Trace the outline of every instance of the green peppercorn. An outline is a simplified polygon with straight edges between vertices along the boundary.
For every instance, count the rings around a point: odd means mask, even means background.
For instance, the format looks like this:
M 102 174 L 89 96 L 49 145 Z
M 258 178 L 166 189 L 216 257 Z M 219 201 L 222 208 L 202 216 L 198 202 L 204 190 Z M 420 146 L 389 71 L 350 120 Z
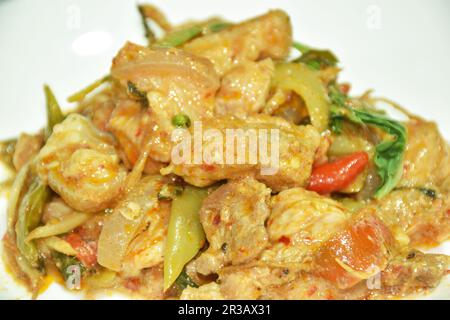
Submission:
M 189 117 L 185 114 L 181 113 L 179 113 L 172 118 L 172 124 L 176 127 L 183 128 L 190 127 L 191 123 L 191 121 Z

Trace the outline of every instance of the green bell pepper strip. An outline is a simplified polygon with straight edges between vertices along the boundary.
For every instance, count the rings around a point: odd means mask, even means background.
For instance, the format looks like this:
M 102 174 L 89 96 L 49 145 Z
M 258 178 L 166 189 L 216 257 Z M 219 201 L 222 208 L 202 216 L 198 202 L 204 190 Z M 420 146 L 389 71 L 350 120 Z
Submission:
M 47 118 L 47 127 L 45 132 L 46 140 L 51 135 L 53 131 L 53 127 L 64 120 L 64 115 L 52 91 L 48 85 L 44 85 L 44 90 L 46 98 Z
M 30 231 L 36 228 L 40 223 L 44 206 L 50 197 L 51 193 L 48 187 L 42 183 L 40 179 L 35 177 L 23 197 L 18 209 L 17 216 L 17 221 L 15 227 L 17 248 L 24 258 L 35 268 L 39 267 L 39 260 L 38 251 L 34 242 L 32 241 L 25 241 Z
M 204 199 L 208 193 L 206 189 L 203 189 L 187 186 L 181 195 L 175 197 L 172 202 L 171 213 L 164 255 L 164 290 L 167 290 L 177 279 L 183 270 L 184 266 L 193 258 L 203 246 L 205 242 L 205 235 L 202 226 L 200 222 L 199 211 L 202 205 Z

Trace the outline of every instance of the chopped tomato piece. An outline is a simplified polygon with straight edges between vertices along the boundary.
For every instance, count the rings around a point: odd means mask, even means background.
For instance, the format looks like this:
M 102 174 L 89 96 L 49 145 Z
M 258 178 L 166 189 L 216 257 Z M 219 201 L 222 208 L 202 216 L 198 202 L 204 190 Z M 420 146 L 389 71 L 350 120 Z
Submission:
M 314 261 L 315 265 L 315 274 L 328 280 L 342 289 L 351 287 L 362 280 L 367 279 L 382 271 L 386 267 L 390 253 L 390 248 L 393 243 L 393 237 L 390 231 L 384 223 L 374 215 L 370 214 L 359 218 L 325 242 L 318 251 Z
M 92 241 L 86 241 L 77 233 L 73 232 L 66 236 L 65 240 L 74 248 L 77 253 L 76 257 L 87 267 L 92 267 L 96 265 L 97 261 L 97 246 L 96 242 Z

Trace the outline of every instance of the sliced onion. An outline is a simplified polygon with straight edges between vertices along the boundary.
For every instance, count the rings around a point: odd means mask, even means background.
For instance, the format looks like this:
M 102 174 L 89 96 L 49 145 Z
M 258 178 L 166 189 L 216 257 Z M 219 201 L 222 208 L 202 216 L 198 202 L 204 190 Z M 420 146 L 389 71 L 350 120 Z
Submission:
M 276 67 L 275 74 L 273 80 L 274 85 L 286 90 L 292 90 L 302 97 L 308 110 L 312 125 L 318 129 L 321 132 L 328 128 L 329 108 L 329 103 L 324 85 L 322 83 L 317 72 L 308 68 L 306 65 L 293 63 L 289 63 L 285 64 L 281 64 Z
M 60 238 L 55 236 L 51 236 L 42 240 L 47 247 L 51 249 L 69 256 L 75 256 L 77 255 L 77 251 L 66 241 Z
M 88 220 L 91 216 L 90 214 L 78 212 L 74 212 L 65 216 L 59 221 L 55 223 L 49 223 L 43 226 L 38 227 L 32 231 L 31 231 L 25 241 L 29 241 L 40 238 L 45 238 L 69 232 L 82 224 Z
M 149 176 L 142 179 L 126 196 L 117 206 L 112 214 L 107 217 L 104 223 L 98 242 L 97 260 L 100 265 L 114 271 L 121 271 L 123 260 L 127 252 L 130 242 L 146 227 L 146 215 L 156 208 L 158 204 L 157 197 L 162 185 L 161 177 L 157 176 Z

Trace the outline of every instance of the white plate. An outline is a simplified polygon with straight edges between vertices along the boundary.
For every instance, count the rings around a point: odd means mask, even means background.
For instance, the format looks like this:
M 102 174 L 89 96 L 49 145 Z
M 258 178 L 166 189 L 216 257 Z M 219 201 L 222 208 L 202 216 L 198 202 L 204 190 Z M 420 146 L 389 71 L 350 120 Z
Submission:
M 450 2 L 445 0 L 421 1 L 356 0 L 352 1 L 268 1 L 216 0 L 202 1 L 150 0 L 164 11 L 172 22 L 178 23 L 188 19 L 201 19 L 214 15 L 220 15 L 235 22 L 262 13 L 271 8 L 283 8 L 291 16 L 295 38 L 313 46 L 333 49 L 344 68 L 341 79 L 352 82 L 352 93 L 360 93 L 369 88 L 376 88 L 376 93 L 395 100 L 410 110 L 427 118 L 437 121 L 444 136 L 450 141 L 450 118 L 448 114 L 448 76 L 450 72 Z M 109 0 L 39 0 L 0 0 L 0 139 L 16 136 L 22 131 L 34 132 L 45 124 L 44 98 L 42 91 L 43 82 L 50 84 L 62 104 L 67 96 L 108 72 L 111 59 L 126 40 L 144 43 L 139 17 L 133 1 Z M 14 283 L 0 264 L 0 298 L 16 299 L 29 297 L 25 291 Z M 54 285 L 40 298 L 56 299 L 81 297 Z M 448 276 L 446 281 L 427 298 L 450 299 Z M 0 198 L 0 235 L 5 231 L 5 200 Z M 450 245 L 439 247 L 440 252 L 450 253 Z

